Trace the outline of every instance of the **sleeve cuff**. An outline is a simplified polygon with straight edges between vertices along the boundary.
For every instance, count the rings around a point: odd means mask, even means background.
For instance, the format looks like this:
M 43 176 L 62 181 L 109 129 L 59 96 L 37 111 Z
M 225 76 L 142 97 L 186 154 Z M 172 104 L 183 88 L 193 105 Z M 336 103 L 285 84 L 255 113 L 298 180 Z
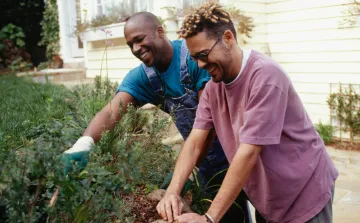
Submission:
M 273 145 L 280 144 L 280 137 L 269 137 L 265 138 L 259 137 L 241 136 L 240 137 L 240 143 L 242 143 L 254 145 Z
M 195 121 L 194 126 L 193 124 L 193 128 L 197 129 L 208 130 L 212 129 L 214 128 L 213 123 L 208 123 L 210 122 L 205 123 L 200 121 Z

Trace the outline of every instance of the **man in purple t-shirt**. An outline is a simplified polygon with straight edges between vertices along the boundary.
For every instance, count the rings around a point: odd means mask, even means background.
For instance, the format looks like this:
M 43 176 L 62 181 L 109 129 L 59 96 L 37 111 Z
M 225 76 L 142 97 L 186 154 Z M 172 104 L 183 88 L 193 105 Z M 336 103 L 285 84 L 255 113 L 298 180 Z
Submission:
M 173 179 L 164 197 L 157 206 L 158 213 L 165 219 L 171 220 L 174 216 L 179 222 L 218 222 L 243 188 L 257 212 L 257 222 L 285 222 L 300 223 L 305 222 L 318 223 L 332 223 L 332 201 L 334 193 L 334 186 L 338 173 L 307 113 L 289 78 L 276 62 L 256 51 L 241 50 L 236 41 L 236 32 L 228 13 L 215 3 L 209 3 L 202 6 L 184 20 L 180 35 L 185 38 L 191 55 L 198 62 L 198 66 L 207 69 L 212 76 L 212 80 L 208 82 L 203 92 L 198 109 L 194 127 L 180 154 L 176 165 Z M 182 187 L 194 166 L 210 130 L 214 128 L 231 165 L 221 187 L 206 214 L 202 216 L 195 214 L 181 214 L 182 205 L 179 196 Z

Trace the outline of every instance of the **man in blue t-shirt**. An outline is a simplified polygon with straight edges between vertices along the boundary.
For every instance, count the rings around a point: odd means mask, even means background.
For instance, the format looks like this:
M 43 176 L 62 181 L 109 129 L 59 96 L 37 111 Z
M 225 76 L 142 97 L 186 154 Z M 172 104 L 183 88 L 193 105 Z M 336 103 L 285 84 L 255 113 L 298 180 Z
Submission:
M 156 16 L 147 12 L 143 12 L 135 14 L 129 18 L 124 27 L 124 33 L 127 44 L 135 56 L 143 62 L 141 65 L 131 70 L 126 76 L 122 83 L 119 87 L 115 96 L 92 120 L 81 138 L 74 144 L 72 148 L 64 152 L 65 159 L 67 164 L 72 160 L 78 161 L 81 167 L 86 165 L 86 157 L 90 150 L 92 144 L 99 141 L 104 130 L 113 130 L 118 120 L 120 119 L 119 104 L 122 103 L 125 108 L 131 103 L 139 107 L 147 103 L 155 105 L 160 105 L 162 110 L 168 113 L 174 112 L 175 124 L 185 140 L 190 133 L 195 117 L 195 113 L 198 104 L 198 100 L 205 85 L 211 79 L 207 71 L 198 67 L 196 62 L 191 60 L 184 40 L 169 41 L 162 26 Z M 217 173 L 227 168 L 229 164 L 226 158 L 219 142 L 214 133 L 208 144 L 209 144 L 207 153 L 205 158 L 199 162 L 199 174 L 204 185 Z M 242 210 L 235 210 L 229 219 L 248 219 L 248 215 L 244 216 Z M 216 185 L 221 184 L 224 174 L 218 176 L 209 184 Z M 247 213 L 246 201 L 240 201 L 243 210 Z

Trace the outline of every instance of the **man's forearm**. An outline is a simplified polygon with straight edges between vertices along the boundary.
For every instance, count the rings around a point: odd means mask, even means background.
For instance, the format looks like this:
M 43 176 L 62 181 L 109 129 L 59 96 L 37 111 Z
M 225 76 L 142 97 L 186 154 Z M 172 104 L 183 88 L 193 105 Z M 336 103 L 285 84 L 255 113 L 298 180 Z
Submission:
M 180 194 L 185 183 L 194 168 L 196 163 L 199 158 L 202 151 L 210 130 L 193 129 L 190 134 L 179 154 L 175 167 L 175 171 L 170 184 L 167 190 L 179 194 Z
M 125 113 L 129 103 L 135 104 L 134 98 L 129 94 L 125 92 L 118 92 L 111 101 L 98 113 L 96 115 L 92 120 L 83 134 L 83 136 L 89 136 L 93 138 L 95 143 L 100 140 L 103 132 L 107 130 L 111 131 L 115 128 L 116 124 L 120 118 L 120 105 L 121 103 Z
M 200 154 L 200 152 L 199 148 L 196 148 L 192 147 L 188 141 L 186 141 L 183 148 L 180 153 L 176 163 L 175 168 L 174 174 L 170 185 L 169 186 L 168 190 L 177 193 L 175 194 L 180 194 L 183 187 L 186 181 L 190 175 L 195 166 L 197 160 Z
M 117 113 L 113 112 L 109 112 L 107 108 L 104 108 L 103 110 L 96 114 L 96 116 L 92 119 L 87 128 L 83 134 L 83 136 L 89 136 L 93 138 L 94 142 L 98 142 L 101 138 L 103 132 L 107 130 L 108 130 L 112 131 L 115 127 L 118 119 L 119 119 L 119 114 L 118 110 Z
M 238 195 L 245 184 L 250 173 L 257 161 L 261 148 L 260 146 L 251 145 L 245 144 L 241 144 L 231 164 L 219 191 L 211 205 L 207 213 L 214 218 L 215 222 L 219 222 L 222 217 L 230 207 L 233 203 Z

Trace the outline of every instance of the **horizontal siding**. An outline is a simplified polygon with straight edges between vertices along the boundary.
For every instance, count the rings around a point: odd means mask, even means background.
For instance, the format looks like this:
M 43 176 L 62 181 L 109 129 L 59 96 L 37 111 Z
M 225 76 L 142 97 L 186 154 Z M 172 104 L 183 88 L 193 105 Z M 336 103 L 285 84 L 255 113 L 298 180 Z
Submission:
M 227 5 L 230 6 L 234 6 L 240 9 L 245 12 L 253 14 L 253 13 L 260 14 L 266 14 L 267 12 L 266 4 L 264 2 L 258 1 L 244 0 L 246 1 L 240 0 L 229 0 Z
M 314 123 L 330 123 L 330 110 L 327 102 L 330 92 L 334 92 L 338 91 L 339 87 L 338 83 L 346 83 L 360 84 L 360 27 L 349 28 L 342 25 L 345 17 L 344 12 L 347 8 L 348 1 L 344 0 L 268 0 L 267 5 L 267 40 L 271 53 L 272 58 L 280 64 L 288 74 L 299 96 L 302 101 L 307 112 Z
M 288 72 L 290 73 L 294 72 L 307 73 L 336 73 L 341 74 L 348 73 L 352 73 L 355 71 L 360 71 L 360 63 L 356 62 L 338 63 L 330 63 L 332 62 L 324 63 L 317 62 L 315 63 L 281 63 L 282 67 Z M 359 74 L 359 78 L 360 80 L 360 76 Z
M 332 6 L 342 6 L 340 5 L 345 4 L 348 2 L 345 0 L 286 0 L 288 1 L 270 2 L 267 5 L 267 13 L 285 12 L 302 10 L 305 9 L 320 8 Z
M 289 73 L 289 76 L 293 82 L 312 83 L 329 83 L 327 84 L 334 83 L 339 83 L 348 84 L 346 83 L 360 84 L 360 74 L 358 73 L 353 73 L 343 74 L 339 75 L 339 73 L 328 73 L 330 72 L 322 73 L 308 73 L 293 72 Z M 314 87 L 316 86 L 312 86 L 310 87 Z
M 270 33 L 267 35 L 269 43 L 297 42 L 314 41 L 342 40 L 347 39 L 360 39 L 360 28 L 353 28 L 343 29 L 335 28 L 333 29 L 316 29 L 304 31 L 283 32 L 279 33 Z
M 333 6 L 319 8 L 315 8 L 305 9 L 294 11 L 290 11 L 271 13 L 267 14 L 267 22 L 270 23 L 280 23 L 286 21 L 286 22 L 295 21 L 302 21 L 316 19 L 330 18 L 339 17 L 343 17 L 343 11 L 347 9 L 348 6 L 344 5 L 337 5 Z
M 347 39 L 343 40 L 320 41 L 312 41 L 289 43 L 290 42 L 274 43 L 269 43 L 272 52 L 277 53 L 285 52 L 289 53 L 320 52 L 337 52 L 356 51 L 360 51 L 360 39 Z
M 308 63 L 323 62 L 331 63 L 346 62 L 360 62 L 360 51 L 345 51 L 341 52 L 313 52 L 309 53 L 305 52 L 278 52 L 280 53 L 273 52 L 272 54 L 272 58 L 278 62 L 281 63 L 300 62 L 298 63 L 310 62 Z
M 284 22 L 280 23 L 268 23 L 268 32 L 271 33 L 281 33 L 292 32 L 307 31 L 316 30 L 335 29 L 340 28 L 340 22 L 342 21 L 340 17 L 336 17 L 334 18 L 326 18 L 310 20 L 300 21 L 296 21 L 292 22 L 284 20 Z
M 105 46 L 103 41 L 90 42 L 88 45 L 87 60 L 87 74 L 86 74 L 88 78 L 93 78 L 101 73 L 103 75 L 107 75 L 113 81 L 121 82 L 122 80 L 129 71 L 140 64 L 140 61 L 134 56 L 132 54 L 129 48 L 125 43 L 124 38 L 121 38 L 112 40 L 114 46 L 108 46 L 107 51 L 107 64 L 105 59 L 103 60 Z
M 137 59 L 125 59 L 111 58 L 113 59 L 108 59 L 107 62 L 105 61 L 102 62 L 102 60 L 89 60 L 89 63 L 88 68 L 91 69 L 98 69 L 102 66 L 103 68 L 107 67 L 110 69 L 131 69 L 139 65 L 140 63 L 141 62 Z

